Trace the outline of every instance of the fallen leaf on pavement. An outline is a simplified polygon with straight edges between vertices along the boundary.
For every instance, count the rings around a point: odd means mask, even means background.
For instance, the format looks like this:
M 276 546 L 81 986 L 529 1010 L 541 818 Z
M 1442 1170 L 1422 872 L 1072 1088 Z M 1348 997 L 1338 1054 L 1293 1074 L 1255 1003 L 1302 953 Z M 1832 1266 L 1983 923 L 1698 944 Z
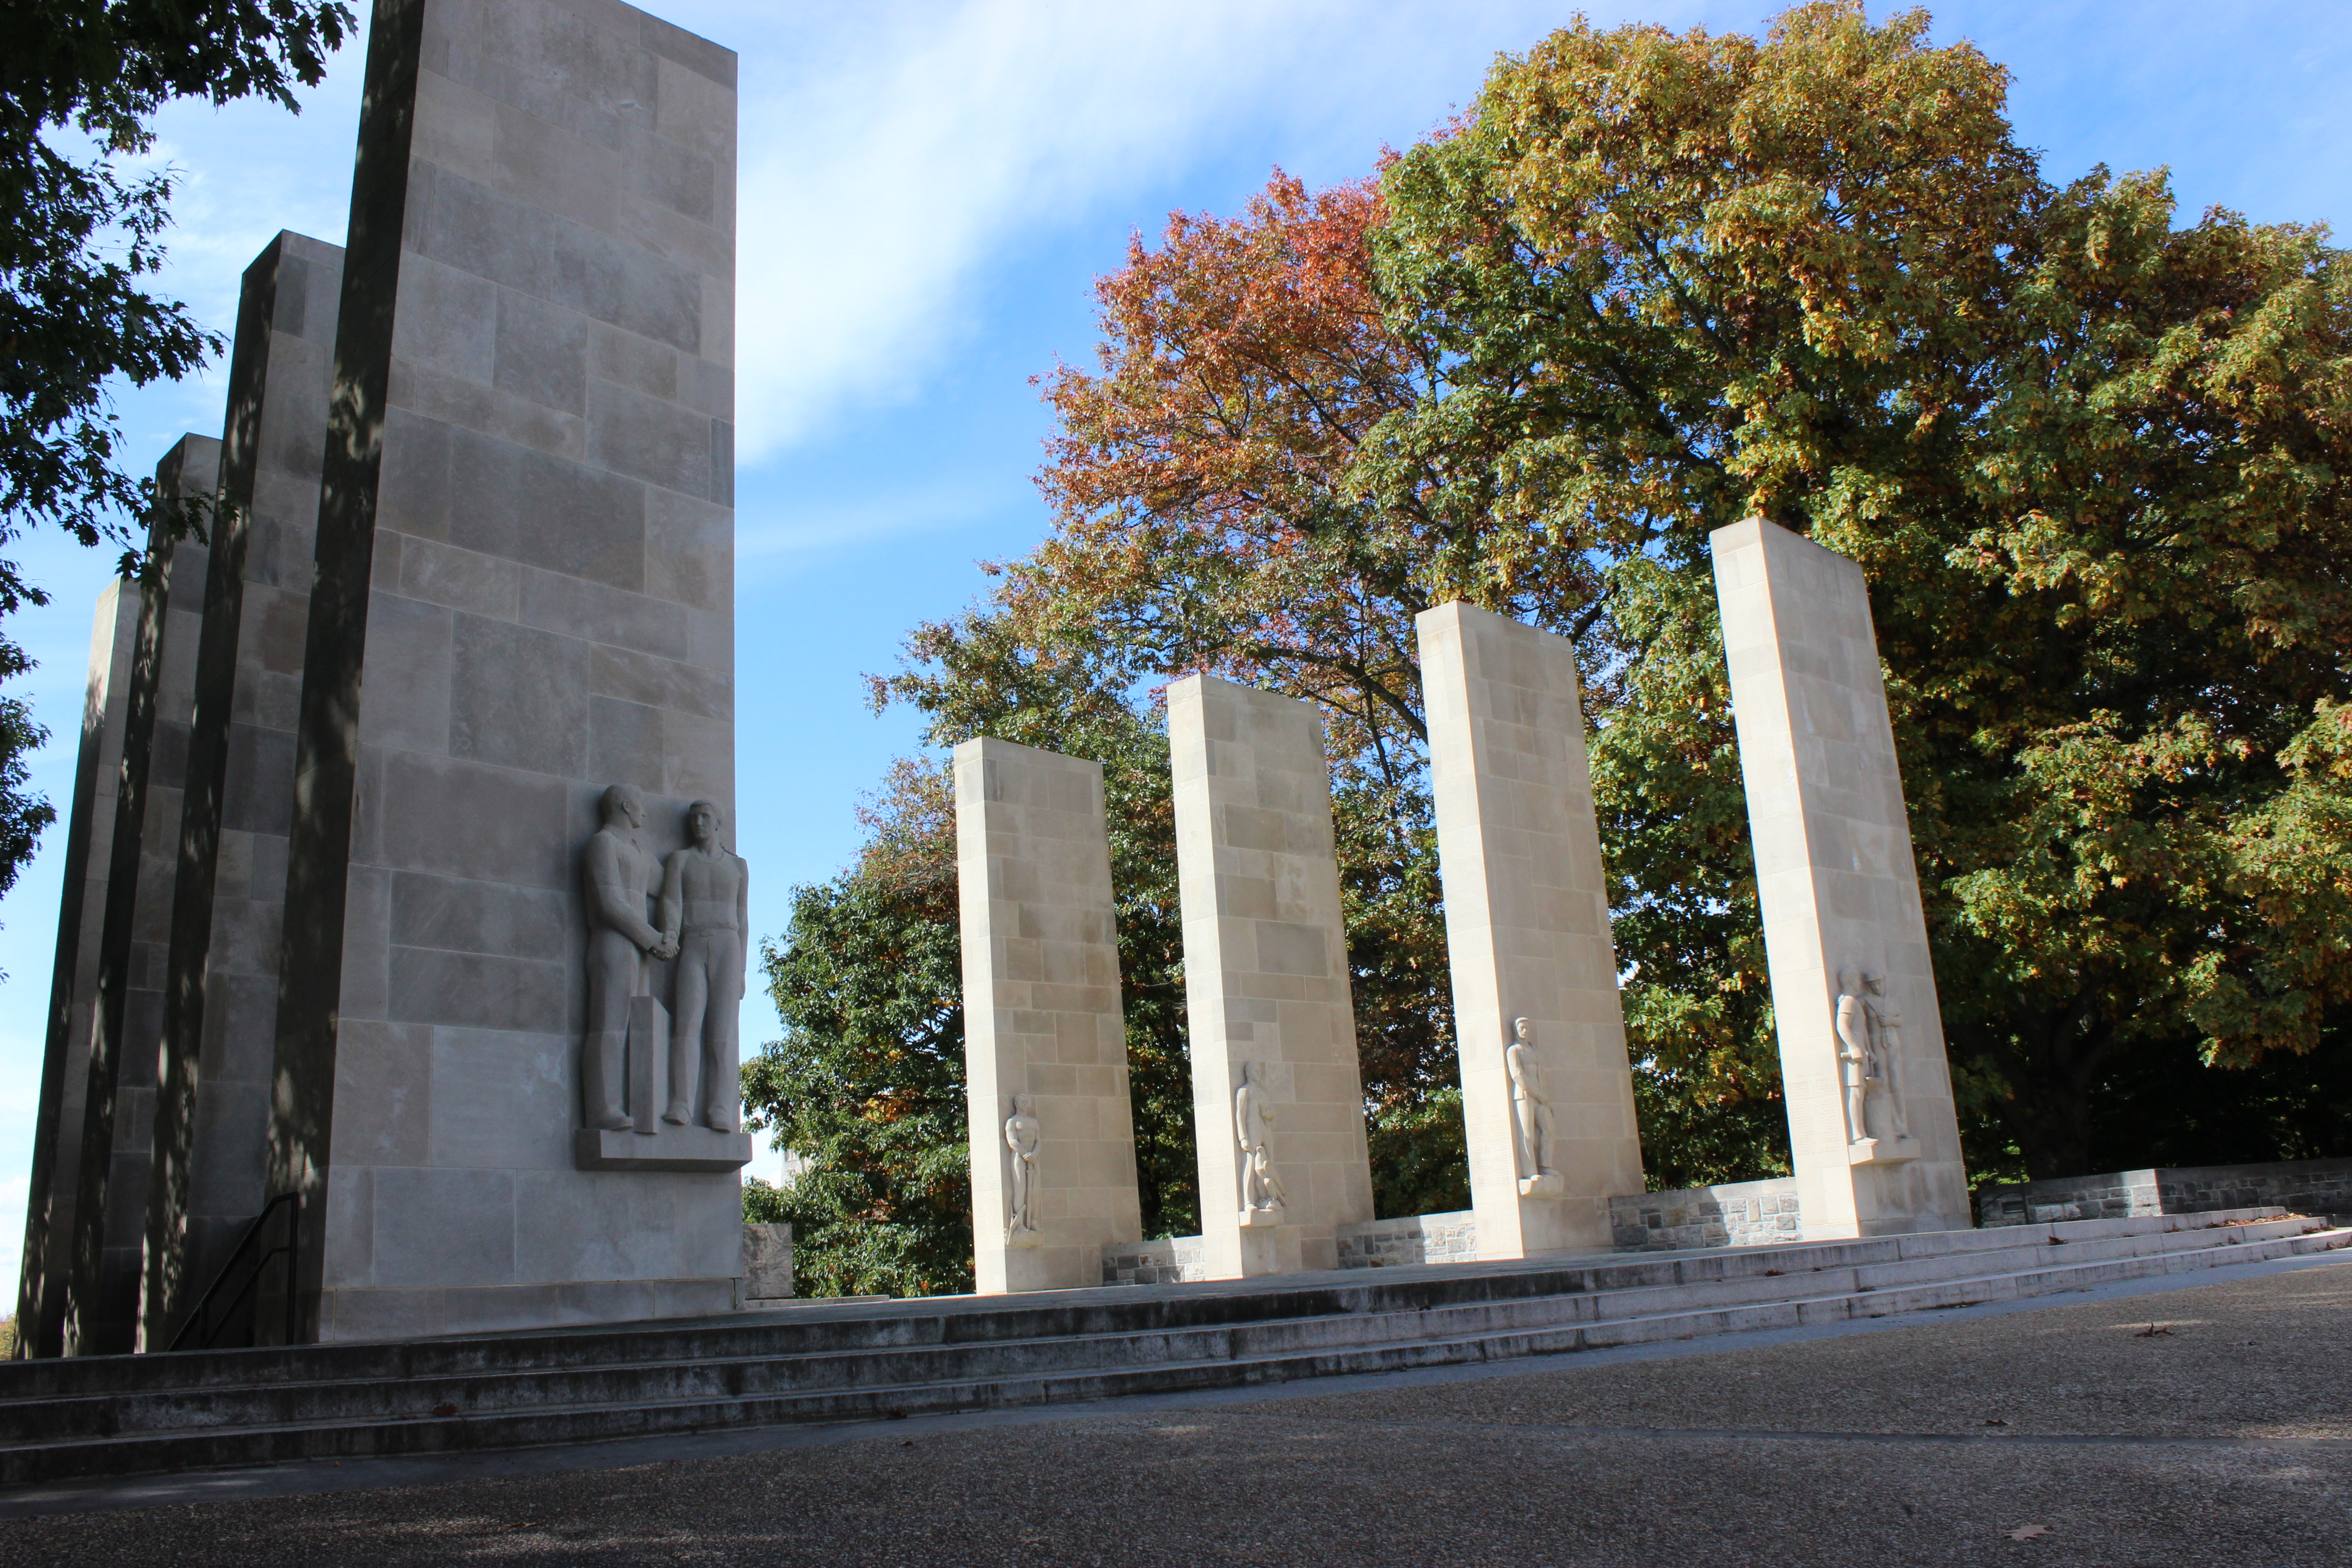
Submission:
M 2037 1523 L 2024 1525 L 2010 1532 L 2008 1538 L 2013 1541 L 2024 1541 L 2053 1533 L 2048 1526 Z

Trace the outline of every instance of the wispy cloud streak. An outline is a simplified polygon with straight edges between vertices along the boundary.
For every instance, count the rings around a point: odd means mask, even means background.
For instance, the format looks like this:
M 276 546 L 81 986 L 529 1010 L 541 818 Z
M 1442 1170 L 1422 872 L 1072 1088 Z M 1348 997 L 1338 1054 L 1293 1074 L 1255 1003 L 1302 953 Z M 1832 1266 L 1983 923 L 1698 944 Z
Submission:
M 964 5 L 849 8 L 793 35 L 747 43 L 740 227 L 739 454 L 752 463 L 815 436 L 858 405 L 906 397 L 970 338 L 973 284 L 992 256 L 1097 215 L 1108 200 L 1178 175 L 1202 157 L 1284 124 L 1360 142 L 1365 168 L 1399 101 L 1427 101 L 1428 79 L 1471 79 L 1500 39 L 1521 45 L 1539 33 L 1550 7 L 1483 6 L 1467 21 L 1458 6 L 1208 0 L 1181 5 L 972 0 Z

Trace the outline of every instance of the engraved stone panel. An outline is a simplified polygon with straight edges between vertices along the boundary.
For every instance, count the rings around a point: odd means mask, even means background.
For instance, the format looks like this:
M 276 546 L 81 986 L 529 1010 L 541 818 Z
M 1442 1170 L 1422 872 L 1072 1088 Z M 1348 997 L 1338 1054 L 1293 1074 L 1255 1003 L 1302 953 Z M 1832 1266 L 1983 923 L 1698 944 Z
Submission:
M 1338 1267 L 1337 1226 L 1372 1218 L 1370 1182 L 1320 717 L 1313 704 L 1197 675 L 1167 689 L 1203 1238 L 1209 1277 L 1224 1279 Z M 1246 1144 L 1263 1131 L 1264 1158 Z
M 1566 638 L 1455 602 L 1423 613 L 1417 619 L 1478 1247 L 1485 1258 L 1608 1246 L 1608 1200 L 1643 1184 L 1600 842 L 1592 801 L 1574 645 Z
M 1793 1156 L 1808 1239 L 1969 1228 L 1969 1207 L 1909 828 L 1864 574 L 1857 564 L 1771 523 L 1754 519 L 1716 531 L 1711 543 L 1756 862 Z M 1896 1095 L 1881 1140 L 1869 1118 L 1887 1115 L 1886 1089 L 1849 1100 L 1849 1075 L 1867 1089 L 1876 1052 L 1876 1077 Z M 1853 993 L 1843 1034 L 1839 1027 L 1840 973 L 1874 975 Z M 1857 1110 L 1865 1119 L 1859 1134 L 1849 1123 Z

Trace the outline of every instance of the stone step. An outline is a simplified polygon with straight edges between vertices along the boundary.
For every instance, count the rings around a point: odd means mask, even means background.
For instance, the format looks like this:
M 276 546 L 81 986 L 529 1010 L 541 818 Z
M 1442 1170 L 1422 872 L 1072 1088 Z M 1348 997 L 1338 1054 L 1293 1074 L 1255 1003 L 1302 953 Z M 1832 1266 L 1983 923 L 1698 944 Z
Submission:
M 2324 1231 L 2295 1218 L 2201 1232 L 2202 1242 L 2093 1258 L 2070 1244 L 2044 1268 L 1990 1270 L 1920 1283 L 1822 1289 L 1824 1269 L 1774 1277 L 1788 1287 L 1780 1300 L 1702 1304 L 1640 1315 L 1594 1316 L 1597 1296 L 1493 1301 L 1431 1311 L 1374 1312 L 1026 1342 L 985 1342 L 679 1363 L 673 1360 L 498 1373 L 398 1389 L 400 1410 L 388 1409 L 379 1384 L 367 1409 L 354 1408 L 350 1383 L 268 1388 L 258 1384 L 182 1392 L 177 1401 L 117 1400 L 110 1430 L 85 1401 L 49 1402 L 45 1435 L 0 1444 L 0 1484 L 158 1469 L 523 1446 L 676 1431 L 1055 1403 L 1514 1357 L 1766 1328 L 1780 1328 L 2074 1289 L 2121 1279 L 2290 1256 L 2352 1244 L 2352 1231 Z M 457 1413 L 436 1416 L 425 1399 L 463 1389 L 506 1404 L 434 1400 Z M 1969 1249 L 1986 1263 L 2012 1260 L 2018 1247 Z M 287 1400 L 272 1418 L 257 1392 Z M 1549 1307 L 1553 1321 L 1509 1322 Z M 968 1371 L 937 1376 L 961 1357 Z
M 1521 1326 L 1789 1295 L 1806 1259 L 1816 1258 L 1816 1290 L 1837 1284 L 1827 1265 L 1842 1258 L 1926 1253 L 1909 1263 L 1872 1267 L 1939 1278 L 1968 1269 L 1971 1251 L 2011 1253 L 2021 1229 L 2005 1234 L 2006 1247 L 1987 1248 L 1981 1233 L 1957 1233 L 1642 1260 L 1639 1264 L 1558 1271 L 1525 1265 L 1501 1280 L 1449 1269 L 1391 1278 L 1391 1287 L 1331 1290 L 1234 1288 L 1150 1301 L 1117 1290 L 1086 1307 L 1011 1307 L 964 1300 L 948 1302 L 929 1322 L 905 1313 L 874 1320 L 647 1330 L 496 1341 L 467 1341 L 30 1363 L 5 1370 L 81 1385 L 89 1396 L 119 1395 L 112 1407 L 100 1405 L 99 1424 L 136 1429 L 156 1425 L 140 1412 L 180 1388 L 209 1386 L 216 1397 L 186 1402 L 178 1417 L 213 1425 L 253 1415 L 222 1396 L 242 1384 L 275 1399 L 309 1384 L 311 1397 L 359 1394 L 369 1414 L 379 1414 L 380 1390 L 390 1383 L 420 1392 L 434 1380 L 467 1379 L 446 1390 L 462 1407 L 478 1407 L 480 1392 L 469 1381 L 542 1367 L 590 1380 L 664 1360 L 719 1365 L 844 1348 L 870 1353 L 887 1346 L 983 1347 L 997 1342 L 1051 1337 L 1064 1363 L 1086 1339 L 1129 1335 L 1138 1328 L 1246 1324 L 1252 1317 L 1286 1320 L 1274 1333 L 1293 1342 L 1320 1316 L 1360 1327 L 1380 1315 L 1382 1296 L 1409 1315 L 1438 1308 L 1446 1295 L 1472 1294 L 1478 1305 L 1452 1317 L 1475 1328 Z M 0 1403 L 0 1437 L 16 1435 L 9 1415 L 38 1415 L 44 1431 L 82 1425 L 51 1385 Z M 2077 1236 L 2160 1235 L 2160 1222 L 2137 1220 L 2069 1226 Z M 1592 1297 L 1608 1287 L 1672 1279 L 1685 1282 L 1640 1294 Z M 2267 1233 L 2242 1226 L 2223 1231 L 2208 1226 L 2163 1246 L 2214 1236 L 2244 1237 Z
M 2218 1246 L 1971 1277 L 1885 1289 L 1865 1289 L 1714 1310 L 1698 1310 L 1599 1321 L 1586 1327 L 1581 1346 L 1591 1348 L 1758 1329 L 1788 1328 L 2050 1294 L 2124 1280 L 2257 1262 L 2352 1247 L 2352 1230 L 2316 1230 L 2231 1246 Z
M 948 1340 L 914 1343 L 867 1341 L 841 1350 L 759 1344 L 696 1345 L 697 1352 L 545 1363 L 520 1353 L 505 1365 L 466 1364 L 436 1370 L 413 1366 L 399 1377 L 268 1378 L 199 1388 L 126 1389 L 0 1405 L 0 1444 L 205 1428 L 395 1419 L 447 1405 L 460 1411 L 550 1409 L 617 1401 L 656 1403 L 701 1398 L 742 1398 L 771 1392 L 1010 1377 L 1113 1364 L 1247 1358 L 1390 1340 L 1545 1330 L 1569 1324 L 1733 1308 L 1747 1303 L 1832 1295 L 2042 1267 L 2051 1241 L 2040 1237 L 2021 1247 L 1958 1249 L 1893 1264 L 1768 1270 L 1749 1277 L 1613 1291 L 1571 1290 L 1517 1300 L 1296 1315 L 1270 1321 Z M 2074 1262 L 2146 1254 L 2208 1237 L 2246 1240 L 2305 1229 L 2300 1220 L 2181 1234 L 2148 1230 L 2080 1242 L 2067 1256 Z M 1835 1244 L 1806 1249 L 1803 1256 L 1838 1257 Z
M 1129 1394 L 1236 1386 L 1295 1378 L 1556 1352 L 1589 1347 L 1822 1321 L 2080 1288 L 2115 1279 L 2284 1256 L 2352 1242 L 2352 1233 L 2338 1232 L 2092 1262 L 1942 1284 L 1907 1303 L 1900 1293 L 1868 1291 L 1515 1333 L 1401 1340 L 1255 1355 L 1229 1354 L 1004 1377 L 874 1384 L 766 1394 L 502 1411 L 458 1418 L 405 1417 L 378 1421 L 128 1436 L 53 1446 L 55 1473 L 100 1473 L 195 1464 L 252 1464 L 293 1458 L 435 1452 L 577 1440 L 713 1426 L 867 1418 L 889 1415 L 1076 1401 Z M 0 1475 L 16 1476 L 15 1456 L 0 1454 Z
M 654 1361 L 789 1355 L 889 1344 L 966 1342 L 1197 1326 L 1546 1297 L 1779 1279 L 1836 1267 L 1881 1267 L 2045 1244 L 2050 1237 L 2078 1240 L 2123 1236 L 2214 1233 L 2224 1222 L 2272 1219 L 2283 1212 L 2273 1208 L 2189 1216 L 2158 1216 L 1697 1252 L 1532 1259 L 1518 1263 L 1356 1270 L 1287 1279 L 1161 1287 L 1114 1287 L 1027 1297 L 950 1298 L 883 1306 L 803 1306 L 728 1318 L 605 1325 L 498 1336 L 0 1363 L 0 1415 L 21 1405 L 77 1396 L 313 1382 L 381 1383 L 511 1370 L 520 1366 L 593 1368 Z

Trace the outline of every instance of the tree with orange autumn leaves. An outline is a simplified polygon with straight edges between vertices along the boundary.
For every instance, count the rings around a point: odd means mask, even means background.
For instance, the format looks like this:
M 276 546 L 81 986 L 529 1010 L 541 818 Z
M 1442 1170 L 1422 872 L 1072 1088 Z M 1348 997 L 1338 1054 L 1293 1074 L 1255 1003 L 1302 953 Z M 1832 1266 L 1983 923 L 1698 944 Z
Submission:
M 2185 1050 L 2237 1068 L 2345 1049 L 2352 971 L 2352 273 L 2322 230 L 2211 212 L 2183 225 L 2161 173 L 2051 184 L 2005 121 L 2006 71 L 1968 44 L 1934 47 L 1920 12 L 1870 23 L 1857 4 L 1792 9 L 1760 37 L 1577 24 L 1499 63 L 1470 110 L 1364 181 L 1317 193 L 1281 174 L 1238 218 L 1181 216 L 1101 286 L 1101 360 L 1045 381 L 1061 427 L 1041 479 L 1052 532 L 963 618 L 920 628 L 878 696 L 925 709 L 940 744 L 1017 723 L 1052 745 L 1057 705 L 1081 690 L 1156 735 L 1155 685 L 1197 668 L 1316 699 L 1327 711 L 1369 1091 L 1407 1124 L 1448 1082 L 1444 958 L 1411 616 L 1461 597 L 1575 638 L 1585 677 L 1592 770 L 1653 1180 L 1765 1175 L 1783 1158 L 1771 1015 L 1706 540 L 1715 527 L 1760 514 L 1861 562 L 1871 584 L 1955 1072 L 1979 1166 L 2054 1176 L 2091 1169 L 2101 1086 L 2137 1058 Z

